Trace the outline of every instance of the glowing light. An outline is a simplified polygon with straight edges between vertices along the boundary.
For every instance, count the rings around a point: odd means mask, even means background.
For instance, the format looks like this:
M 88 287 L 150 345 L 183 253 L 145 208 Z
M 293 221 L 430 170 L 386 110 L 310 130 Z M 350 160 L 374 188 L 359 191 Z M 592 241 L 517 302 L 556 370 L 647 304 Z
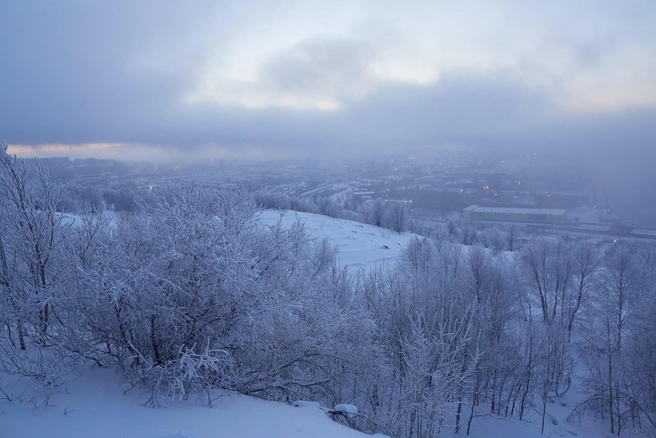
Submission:
M 87 143 L 78 145 L 60 144 L 23 145 L 17 144 L 8 145 L 8 153 L 23 156 L 48 155 L 52 155 L 52 153 L 73 152 L 77 152 L 91 150 L 97 150 L 117 148 L 127 146 L 127 144 L 121 143 Z

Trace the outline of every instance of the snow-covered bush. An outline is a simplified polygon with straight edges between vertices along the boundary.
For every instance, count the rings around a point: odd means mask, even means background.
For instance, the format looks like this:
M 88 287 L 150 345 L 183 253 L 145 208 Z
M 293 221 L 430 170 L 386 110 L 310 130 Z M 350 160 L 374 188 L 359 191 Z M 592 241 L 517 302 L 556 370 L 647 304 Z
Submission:
M 182 396 L 206 387 L 230 389 L 275 399 L 299 398 L 319 392 L 329 402 L 345 386 L 344 382 L 360 372 L 360 364 L 369 360 L 364 352 L 370 347 L 373 323 L 350 299 L 349 276 L 335 264 L 335 250 L 325 241 L 311 242 L 300 223 L 288 230 L 279 225 L 268 228 L 253 220 L 254 204 L 249 195 L 237 189 L 217 189 L 194 186 L 165 186 L 154 190 L 142 214 L 120 216 L 110 224 L 101 215 L 85 220 L 67 240 L 75 269 L 66 272 L 67 282 L 71 285 L 65 310 L 69 312 L 70 325 L 60 333 L 70 333 L 79 346 L 99 361 L 113 361 L 129 372 L 131 381 L 153 389 L 155 397 L 164 394 Z M 204 371 L 190 375 L 195 359 Z
M 233 362 L 228 352 L 221 350 L 210 350 L 206 347 L 205 351 L 198 353 L 183 345 L 179 350 L 178 356 L 157 366 L 150 364 L 140 372 L 140 376 L 132 382 L 152 390 L 148 403 L 157 406 L 161 395 L 182 400 L 188 399 L 191 394 L 206 394 L 208 405 L 212 405 L 213 397 L 212 390 L 230 387 L 234 378 L 232 374 Z

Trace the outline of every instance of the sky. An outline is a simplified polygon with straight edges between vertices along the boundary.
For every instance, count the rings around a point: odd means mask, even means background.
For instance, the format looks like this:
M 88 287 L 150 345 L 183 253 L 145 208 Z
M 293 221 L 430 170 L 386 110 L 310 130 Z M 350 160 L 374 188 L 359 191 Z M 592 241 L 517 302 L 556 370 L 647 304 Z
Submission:
M 504 143 L 528 149 L 576 138 L 581 150 L 591 146 L 597 128 L 632 131 L 654 116 L 656 105 L 656 7 L 655 1 L 436 1 L 416 2 L 356 1 L 122 1 L 114 2 L 1 0 L 0 5 L 0 53 L 3 63 L 0 93 L 0 137 L 19 153 L 62 152 L 119 155 L 183 152 L 186 157 L 208 153 L 262 157 L 368 153 L 371 148 L 394 152 L 401 149 L 428 150 L 449 144 L 493 149 Z
M 91 157 L 160 161 L 217 158 L 273 159 L 278 158 L 357 158 L 380 154 L 434 154 L 459 148 L 479 154 L 502 155 L 536 154 L 546 162 L 565 164 L 583 162 L 590 173 L 633 176 L 632 185 L 640 183 L 633 173 L 637 165 L 647 180 L 656 161 L 656 8 L 654 0 L 615 0 L 373 1 L 200 1 L 143 0 L 102 2 L 79 1 L 0 0 L 0 137 L 16 155 Z

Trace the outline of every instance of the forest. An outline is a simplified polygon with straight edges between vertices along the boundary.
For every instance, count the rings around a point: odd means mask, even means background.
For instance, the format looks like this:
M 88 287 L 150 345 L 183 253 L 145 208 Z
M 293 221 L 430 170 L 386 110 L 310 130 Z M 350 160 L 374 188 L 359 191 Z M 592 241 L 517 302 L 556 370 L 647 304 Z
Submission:
M 202 398 L 211 406 L 223 389 L 278 401 L 314 400 L 329 406 L 346 403 L 358 406 L 358 415 L 339 419 L 357 430 L 399 437 L 434 437 L 451 433 L 470 434 L 478 416 L 523 417 L 529 409 L 541 412 L 543 430 L 550 404 L 576 384 L 586 389 L 586 398 L 571 410 L 572 422 L 588 416 L 602 420 L 610 433 L 620 435 L 627 429 L 655 431 L 656 422 L 656 246 L 622 241 L 601 247 L 565 238 L 537 237 L 501 250 L 475 242 L 463 246 L 464 224 L 453 224 L 410 241 L 401 263 L 357 271 L 336 262 L 337 249 L 327 240 L 311 239 L 300 222 L 291 227 L 261 225 L 254 215 L 262 205 L 250 191 L 179 183 L 158 186 L 140 200 L 139 209 L 113 214 L 94 205 L 73 220 L 59 211 L 67 189 L 49 180 L 47 169 L 37 161 L 18 160 L 2 146 L 0 156 L 0 403 L 12 403 L 16 397 L 3 383 L 3 376 L 22 376 L 38 382 L 38 390 L 25 396 L 36 406 L 49 406 L 67 381 L 87 366 L 117 369 L 124 377 L 127 387 L 149 391 L 148 404 L 156 408 L 164 398 Z

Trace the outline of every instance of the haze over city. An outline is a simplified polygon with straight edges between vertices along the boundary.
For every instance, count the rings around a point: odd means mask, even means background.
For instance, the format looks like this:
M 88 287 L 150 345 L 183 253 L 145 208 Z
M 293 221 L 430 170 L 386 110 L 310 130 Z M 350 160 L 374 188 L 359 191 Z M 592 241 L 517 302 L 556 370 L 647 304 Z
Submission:
M 132 160 L 195 162 L 208 158 L 280 159 L 305 158 L 338 160 L 393 154 L 431 155 L 462 149 L 480 156 L 501 158 L 534 153 L 542 164 L 575 167 L 597 178 L 622 208 L 655 203 L 651 167 L 656 161 L 656 27 L 656 5 L 648 0 L 627 2 L 581 1 L 525 2 L 521 1 L 417 2 L 403 3 L 382 1 L 336 2 L 137 1 L 99 2 L 4 1 L 0 6 L 0 54 L 4 60 L 0 93 L 0 136 L 18 156 L 96 157 Z

